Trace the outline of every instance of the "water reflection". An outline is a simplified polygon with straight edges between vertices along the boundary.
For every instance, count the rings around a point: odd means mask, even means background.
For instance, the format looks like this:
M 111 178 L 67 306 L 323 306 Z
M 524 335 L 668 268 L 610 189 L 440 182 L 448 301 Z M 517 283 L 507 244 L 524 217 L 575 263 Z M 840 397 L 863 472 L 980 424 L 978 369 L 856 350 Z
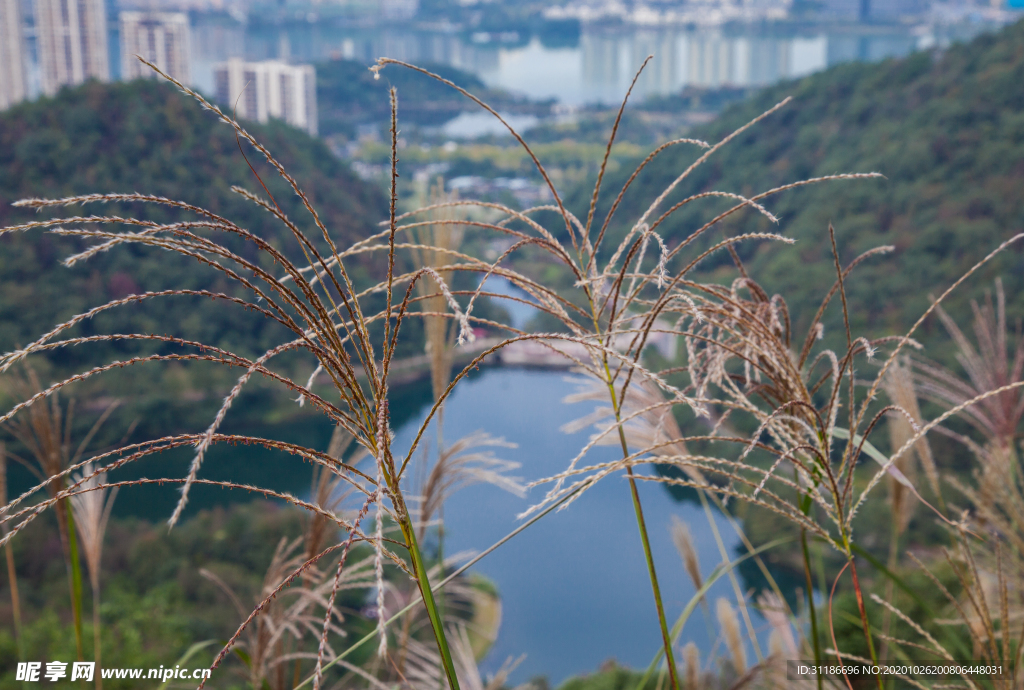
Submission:
M 551 513 L 491 554 L 473 568 L 496 582 L 504 607 L 499 638 L 481 668 L 494 673 L 509 656 L 527 655 L 510 679 L 512 686 L 538 675 L 547 675 L 553 686 L 573 674 L 591 673 L 609 657 L 635 668 L 646 667 L 661 644 L 658 625 L 629 490 L 621 475 L 604 479 L 564 511 Z M 558 427 L 590 412 L 595 403 L 565 404 L 561 400 L 576 389 L 564 372 L 495 368 L 485 370 L 479 378 L 459 385 L 446 407 L 445 437 L 452 439 L 483 429 L 519 444 L 515 449 L 501 449 L 500 457 L 523 464 L 517 474 L 529 481 L 562 471 L 588 439 L 589 431 L 564 435 Z M 673 514 L 689 523 L 705 577 L 721 559 L 709 522 L 699 504 L 675 501 L 662 486 L 641 481 L 640 490 L 667 613 L 674 621 L 695 592 L 672 542 L 669 527 Z M 534 488 L 524 500 L 489 485 L 476 485 L 456 494 L 445 506 L 446 551 L 482 550 L 521 524 L 514 516 L 542 497 L 545 488 Z M 699 610 L 689 619 L 680 639 L 697 643 L 705 660 L 716 643 Z M 712 514 L 732 559 L 740 548 L 739 539 L 722 514 Z M 407 448 L 424 413 L 397 431 L 394 448 Z M 587 465 L 616 458 L 615 448 L 598 447 L 587 454 Z M 716 583 L 709 594 L 712 605 L 718 596 L 732 596 L 731 585 L 724 579 Z M 751 611 L 759 639 L 767 635 L 763 618 Z M 753 647 L 746 641 L 747 657 L 753 658 Z
M 673 94 L 686 86 L 711 87 L 728 86 L 755 87 L 809 74 L 839 63 L 856 60 L 875 61 L 969 37 L 987 28 L 981 24 L 944 27 L 920 27 L 843 25 L 805 28 L 779 25 L 699 28 L 584 28 L 576 45 L 551 45 L 536 37 L 509 42 L 502 41 L 503 35 L 467 36 L 459 33 L 402 29 L 350 28 L 314 17 L 283 24 L 243 24 L 225 14 L 198 14 L 193 17 L 195 77 L 200 89 L 212 90 L 212 63 L 231 57 L 254 59 L 278 58 L 299 62 L 315 62 L 335 58 L 355 59 L 369 62 L 382 55 L 408 61 L 446 64 L 477 74 L 489 85 L 568 105 L 617 102 L 624 94 L 634 74 L 648 54 L 654 57 L 636 87 L 638 96 Z
M 509 656 L 528 655 L 510 679 L 513 686 L 538 675 L 547 675 L 553 686 L 573 674 L 590 673 L 611 656 L 631 667 L 645 667 L 660 646 L 657 621 L 628 486 L 621 475 L 604 479 L 564 511 L 551 513 L 492 553 L 473 568 L 495 581 L 503 601 L 503 619 L 497 642 L 481 668 L 493 674 Z M 501 449 L 500 457 L 522 463 L 517 475 L 529 481 L 561 472 L 588 439 L 589 431 L 563 434 L 559 427 L 592 411 L 595 403 L 563 404 L 562 399 L 576 388 L 562 371 L 487 367 L 461 382 L 446 406 L 445 438 L 456 439 L 481 429 L 519 444 L 515 449 Z M 675 620 L 695 592 L 671 540 L 669 527 L 673 514 L 688 522 L 705 578 L 722 559 L 707 517 L 696 500 L 678 500 L 662 485 L 641 481 L 640 490 L 667 613 Z M 446 553 L 483 550 L 523 523 L 514 517 L 543 496 L 543 487 L 532 490 L 524 500 L 490 485 L 476 485 L 454 495 L 445 505 Z M 202 471 L 203 478 L 251 483 L 302 496 L 309 490 L 309 465 L 281 453 L 247 445 L 218 445 L 211 451 Z M 393 400 L 396 451 L 407 450 L 432 400 L 428 380 L 396 390 Z M 120 493 L 115 509 L 119 516 L 133 515 L 156 521 L 167 519 L 178 498 L 177 487 L 149 485 Z M 332 429 L 322 417 L 309 416 L 284 423 L 225 429 L 326 448 Z M 179 453 L 165 453 L 119 471 L 118 480 L 147 476 L 184 476 L 192 454 L 184 448 Z M 253 498 L 248 494 L 199 485 L 193 489 L 189 512 Z M 714 622 L 709 628 L 699 608 L 683 629 L 681 640 L 696 642 L 705 660 L 716 646 Z M 739 539 L 722 514 L 712 513 L 730 559 L 739 553 Z M 737 572 L 742 591 L 764 587 L 759 571 L 748 565 Z M 613 460 L 615 448 L 598 447 L 587 454 L 586 464 Z M 723 578 L 709 591 L 710 602 L 732 595 L 732 586 Z M 763 649 L 769 632 L 762 618 L 751 611 Z M 516 294 L 514 287 L 497 279 L 488 289 Z M 433 448 L 432 428 L 420 448 Z M 410 477 L 418 473 L 421 456 L 417 453 Z M 515 315 L 516 321 L 529 318 L 528 307 Z M 747 656 L 754 655 L 748 639 Z

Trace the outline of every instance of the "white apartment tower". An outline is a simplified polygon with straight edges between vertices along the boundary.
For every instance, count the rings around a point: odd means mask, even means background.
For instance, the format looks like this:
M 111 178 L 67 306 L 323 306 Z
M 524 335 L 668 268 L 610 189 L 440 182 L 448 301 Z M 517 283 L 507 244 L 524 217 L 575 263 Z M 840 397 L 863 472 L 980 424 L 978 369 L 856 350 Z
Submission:
M 394 20 L 403 21 L 413 19 L 417 13 L 419 8 L 419 0 L 379 0 L 378 8 L 382 18 L 386 20 Z
M 0 110 L 3 110 L 25 99 L 26 95 L 26 84 L 23 60 L 24 48 L 19 0 L 0 0 Z
M 305 130 L 312 135 L 317 135 L 317 113 L 315 71 L 312 65 L 292 65 L 279 61 L 247 62 L 234 58 L 217 66 L 214 71 L 214 77 L 217 100 L 239 117 L 265 122 L 271 117 L 279 118 L 292 125 Z
M 109 64 L 105 5 L 104 0 L 35 0 L 35 9 L 42 91 L 50 95 L 56 93 L 61 86 L 79 84 L 90 78 L 94 78 L 105 81 L 109 79 Z
M 190 83 L 190 37 L 188 16 L 183 13 L 163 13 L 126 11 L 119 14 L 120 23 L 121 71 L 122 79 L 129 80 L 141 77 L 155 77 L 156 73 L 138 60 L 135 56 L 139 55 L 155 65 L 168 75 L 187 85 Z

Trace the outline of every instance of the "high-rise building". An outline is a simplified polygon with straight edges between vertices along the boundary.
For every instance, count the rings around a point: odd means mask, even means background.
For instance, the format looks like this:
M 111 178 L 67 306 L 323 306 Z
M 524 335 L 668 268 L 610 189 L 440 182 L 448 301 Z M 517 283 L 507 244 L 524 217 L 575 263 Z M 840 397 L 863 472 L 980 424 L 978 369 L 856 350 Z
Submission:
M 290 65 L 281 61 L 246 62 L 236 58 L 220 64 L 214 69 L 215 93 L 218 101 L 236 113 L 237 117 L 266 122 L 272 117 L 279 118 L 313 135 L 317 134 L 317 112 L 315 71 L 312 65 Z
M 380 16 L 386 20 L 398 20 L 402 21 L 414 18 L 419 8 L 419 0 L 379 0 L 379 8 Z
M 109 79 L 109 65 L 105 0 L 35 0 L 36 23 L 42 91 L 52 96 L 61 86 L 79 84 L 90 78 L 94 78 L 105 81 Z
M 190 84 L 190 40 L 189 21 L 186 14 L 125 11 L 120 13 L 120 35 L 121 75 L 124 80 L 156 76 L 154 72 L 135 57 L 140 56 L 160 68 L 163 72 L 185 84 Z
M 26 83 L 23 59 L 24 53 L 24 45 L 19 0 L 0 0 L 0 111 L 26 98 Z

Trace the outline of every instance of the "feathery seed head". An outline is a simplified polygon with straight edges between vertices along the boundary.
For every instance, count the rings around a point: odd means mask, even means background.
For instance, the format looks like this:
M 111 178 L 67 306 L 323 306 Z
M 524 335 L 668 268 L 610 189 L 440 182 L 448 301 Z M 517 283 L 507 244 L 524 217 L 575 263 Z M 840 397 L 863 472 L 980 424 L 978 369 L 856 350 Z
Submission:
M 729 651 L 732 664 L 737 675 L 743 675 L 747 669 L 745 654 L 737 613 L 727 598 L 721 596 L 716 602 L 716 615 L 722 636 Z
M 694 585 L 695 589 L 699 590 L 703 585 L 703 580 L 700 570 L 700 566 L 697 552 L 694 546 L 690 530 L 688 524 L 673 514 L 670 528 L 673 541 L 683 561 L 684 567 Z

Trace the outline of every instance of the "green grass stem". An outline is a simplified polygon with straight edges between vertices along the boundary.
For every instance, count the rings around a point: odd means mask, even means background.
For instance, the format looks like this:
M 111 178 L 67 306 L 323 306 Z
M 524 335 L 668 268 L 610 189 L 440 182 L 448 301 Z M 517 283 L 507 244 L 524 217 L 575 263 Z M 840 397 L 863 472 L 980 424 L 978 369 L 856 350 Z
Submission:
M 84 661 L 82 619 L 82 606 L 83 592 L 81 566 L 78 551 L 77 538 L 74 520 L 70 506 L 66 506 L 65 513 L 68 537 L 68 544 L 71 573 L 71 591 L 74 626 L 77 656 L 79 661 Z
M 686 622 L 699 603 L 706 595 L 716 581 L 746 560 L 770 549 L 791 542 L 792 538 L 781 538 L 765 544 L 730 562 L 719 564 L 705 580 L 702 586 L 690 599 L 672 628 L 670 637 L 673 641 L 677 640 Z M 634 690 L 642 690 L 657 668 L 664 650 L 660 649 L 656 653 L 651 663 L 643 676 Z
M 810 621 L 812 642 L 815 664 L 821 666 L 822 660 L 816 610 L 814 600 L 814 592 L 806 530 L 801 528 L 801 543 L 806 585 L 808 609 Z M 819 673 L 816 678 L 818 690 L 823 690 L 823 678 Z
M 670 686 L 673 690 L 679 690 L 678 674 L 676 667 L 662 599 L 645 520 L 632 466 L 627 466 L 626 470 L 637 523 L 644 552 L 660 627 L 669 674 Z M 630 455 L 621 417 L 621 410 L 616 394 L 607 356 L 604 354 L 603 361 L 610 398 L 615 415 L 620 443 L 624 459 L 628 459 Z
M 465 563 L 439 582 L 431 587 L 430 591 L 436 593 L 457 577 L 518 534 L 526 529 L 580 493 L 584 487 L 579 487 L 552 504 L 496 542 L 479 554 Z M 356 642 L 321 668 L 325 671 L 351 654 L 360 647 L 370 641 L 376 636 L 378 632 L 372 631 Z M 384 622 L 385 627 L 396 621 L 415 607 L 419 603 L 414 600 Z M 300 690 L 313 681 L 315 675 L 311 675 L 295 686 L 293 690 Z
M 406 519 L 401 522 L 401 527 L 404 534 L 421 594 L 441 656 L 442 662 L 451 690 L 459 690 L 459 684 L 450 650 L 447 642 L 442 620 L 433 593 L 424 561 L 416 539 L 414 526 Z

